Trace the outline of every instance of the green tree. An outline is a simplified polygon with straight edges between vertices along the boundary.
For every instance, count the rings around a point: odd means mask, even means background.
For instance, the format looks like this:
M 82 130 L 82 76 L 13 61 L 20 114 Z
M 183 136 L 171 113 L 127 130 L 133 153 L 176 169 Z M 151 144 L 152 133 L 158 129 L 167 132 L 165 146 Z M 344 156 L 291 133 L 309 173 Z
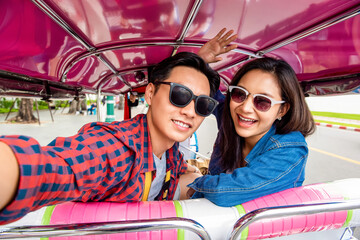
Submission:
M 32 99 L 26 98 L 22 98 L 19 104 L 19 110 L 16 116 L 8 120 L 9 121 L 13 122 L 13 121 L 17 122 L 26 123 L 31 123 L 38 122 L 38 120 L 33 114 L 33 106 L 34 100 Z

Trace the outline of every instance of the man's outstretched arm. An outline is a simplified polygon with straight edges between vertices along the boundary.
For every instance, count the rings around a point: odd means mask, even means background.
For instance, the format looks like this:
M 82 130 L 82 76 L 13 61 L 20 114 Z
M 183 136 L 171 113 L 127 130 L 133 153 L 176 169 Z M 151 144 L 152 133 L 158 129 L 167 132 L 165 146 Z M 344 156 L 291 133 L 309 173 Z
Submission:
M 0 211 L 14 198 L 18 187 L 19 177 L 19 167 L 17 161 L 13 152 L 9 146 L 2 142 L 0 142 L 0 190 L 1 188 L 0 195 Z

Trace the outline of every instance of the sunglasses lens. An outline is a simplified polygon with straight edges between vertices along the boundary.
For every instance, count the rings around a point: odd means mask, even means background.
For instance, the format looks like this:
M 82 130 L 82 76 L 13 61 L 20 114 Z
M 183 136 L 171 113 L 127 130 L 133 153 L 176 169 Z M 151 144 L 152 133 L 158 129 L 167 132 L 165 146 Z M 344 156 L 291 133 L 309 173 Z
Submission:
M 206 96 L 195 96 L 190 90 L 185 87 L 178 84 L 176 84 L 172 83 L 172 85 L 170 95 L 170 100 L 172 104 L 178 107 L 184 107 L 188 105 L 194 98 L 196 99 L 195 104 L 195 112 L 200 115 L 203 116 L 207 116 L 211 114 L 215 108 L 217 104 L 217 101 L 216 101 L 210 97 Z
M 262 112 L 268 111 L 271 107 L 271 100 L 265 97 L 261 96 L 256 96 L 254 99 L 254 104 L 257 110 L 258 109 L 260 111 L 264 111 Z
M 172 103 L 173 103 L 177 106 L 182 107 L 186 106 L 192 99 L 192 93 L 187 89 L 183 87 L 179 86 L 174 86 L 172 90 L 170 98 L 171 98 Z
M 197 100 L 195 108 L 197 113 L 202 116 L 207 116 L 211 114 L 214 110 L 216 106 L 216 103 L 212 98 L 203 96 L 199 96 Z
M 231 99 L 236 102 L 238 103 L 242 103 L 244 100 L 245 102 L 245 100 L 247 96 L 246 92 L 241 89 L 235 88 L 233 90 L 232 88 L 231 95 Z

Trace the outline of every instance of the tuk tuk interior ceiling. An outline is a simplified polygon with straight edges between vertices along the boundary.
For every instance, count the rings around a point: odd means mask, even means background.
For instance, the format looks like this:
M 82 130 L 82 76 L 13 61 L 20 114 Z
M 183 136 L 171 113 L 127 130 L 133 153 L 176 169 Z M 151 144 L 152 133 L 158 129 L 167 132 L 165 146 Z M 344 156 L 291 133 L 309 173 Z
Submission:
M 297 1 L 279 0 L 205 0 L 201 1 L 169 0 L 91 0 L 14 0 L 8 1 L 0 0 L 0 94 L 6 94 L 10 88 L 20 93 L 29 89 L 28 84 L 43 85 L 44 95 L 39 94 L 38 88 L 34 87 L 33 96 L 36 92 L 42 97 L 65 97 L 76 94 L 100 91 L 109 94 L 119 94 L 147 84 L 147 68 L 176 52 L 183 51 L 197 52 L 200 46 L 215 35 L 221 28 L 233 29 L 238 34 L 235 43 L 239 47 L 223 56 L 223 61 L 211 65 L 222 77 L 222 89 L 225 89 L 232 76 L 243 63 L 255 57 L 270 56 L 284 59 L 291 64 L 304 87 L 311 94 L 324 94 L 317 90 L 312 90 L 315 85 L 320 87 L 326 85 L 330 93 L 335 93 L 331 89 L 331 85 L 338 86 L 336 91 L 343 92 L 360 85 L 360 0 L 307 0 Z M 13 82 L 5 87 L 7 81 Z M 52 87 L 46 87 L 50 82 Z

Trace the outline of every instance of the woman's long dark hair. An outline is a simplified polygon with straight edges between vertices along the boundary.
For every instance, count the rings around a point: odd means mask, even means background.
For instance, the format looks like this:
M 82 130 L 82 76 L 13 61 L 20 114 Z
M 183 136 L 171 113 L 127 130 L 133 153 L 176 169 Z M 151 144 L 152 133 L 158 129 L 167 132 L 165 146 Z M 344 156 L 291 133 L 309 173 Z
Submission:
M 288 112 L 283 116 L 281 121 L 275 119 L 276 133 L 279 134 L 285 134 L 294 131 L 299 131 L 305 137 L 311 134 L 315 131 L 315 124 L 310 111 L 305 101 L 304 95 L 294 71 L 290 65 L 284 61 L 271 58 L 259 58 L 245 64 L 234 76 L 230 84 L 236 86 L 245 74 L 252 70 L 260 70 L 272 74 L 277 80 L 281 90 L 281 97 L 289 106 Z M 225 101 L 222 122 L 222 127 L 220 131 L 220 146 L 221 160 L 220 162 L 224 170 L 233 170 L 236 168 L 245 166 L 246 164 L 242 155 L 242 151 L 244 139 L 237 134 L 234 125 L 231 115 L 229 106 L 230 102 L 230 94 L 227 94 Z

